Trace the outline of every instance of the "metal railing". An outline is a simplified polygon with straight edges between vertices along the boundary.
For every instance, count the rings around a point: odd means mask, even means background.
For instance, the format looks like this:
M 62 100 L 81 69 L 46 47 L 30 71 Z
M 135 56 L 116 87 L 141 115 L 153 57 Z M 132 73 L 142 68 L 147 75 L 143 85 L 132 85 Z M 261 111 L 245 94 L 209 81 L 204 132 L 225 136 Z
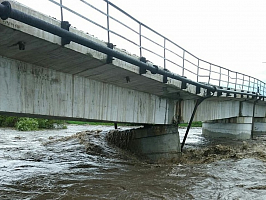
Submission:
M 99 23 L 97 18 L 93 21 L 91 17 L 83 15 L 78 11 L 73 9 L 65 4 L 65 0 L 48 0 L 60 7 L 61 21 L 65 20 L 65 12 L 71 13 L 79 17 L 88 22 L 93 26 L 104 30 L 105 34 L 104 38 L 108 43 L 112 43 L 116 45 L 120 48 L 128 49 L 138 57 L 144 57 L 157 65 L 174 73 L 196 82 L 204 83 L 209 85 L 213 85 L 232 90 L 239 90 L 247 92 L 254 92 L 264 96 L 266 95 L 266 90 L 265 83 L 254 77 L 230 70 L 206 61 L 202 60 L 154 30 L 142 23 L 108 0 L 102 0 L 105 4 L 105 8 L 101 9 L 89 2 L 84 0 L 71 1 L 71 5 L 77 2 L 82 3 L 86 7 L 92 9 L 106 19 L 105 26 L 102 22 L 102 18 Z M 66 21 L 71 23 L 71 19 Z M 116 16 L 115 15 L 119 16 L 119 20 Z M 98 0 L 93 2 L 100 2 Z M 124 21 L 125 18 L 128 21 Z

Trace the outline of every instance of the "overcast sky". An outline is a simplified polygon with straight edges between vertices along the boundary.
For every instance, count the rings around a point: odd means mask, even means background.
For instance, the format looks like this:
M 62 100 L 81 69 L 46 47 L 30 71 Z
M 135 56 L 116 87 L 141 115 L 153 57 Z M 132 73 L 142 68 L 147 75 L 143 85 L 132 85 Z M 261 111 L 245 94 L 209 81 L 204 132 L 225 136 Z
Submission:
M 266 82 L 266 62 L 266 44 L 266 0 L 170 0 L 159 1 L 151 0 L 113 0 L 112 2 L 148 26 L 165 36 L 196 56 L 202 59 L 229 69 L 245 73 L 260 79 Z M 31 7 L 35 4 L 46 13 L 52 10 L 47 10 L 48 0 L 16 0 Z M 104 2 L 101 0 L 86 0 L 91 3 Z M 73 4 L 75 0 L 63 0 L 66 2 Z M 72 19 L 72 25 L 75 19 Z

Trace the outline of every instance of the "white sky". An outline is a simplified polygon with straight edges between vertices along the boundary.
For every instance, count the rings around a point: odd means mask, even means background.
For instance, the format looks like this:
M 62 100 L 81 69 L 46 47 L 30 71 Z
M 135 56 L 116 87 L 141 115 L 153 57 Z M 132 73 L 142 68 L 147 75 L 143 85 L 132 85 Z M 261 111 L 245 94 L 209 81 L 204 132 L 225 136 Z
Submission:
M 266 81 L 266 62 L 266 44 L 266 0 L 166 0 L 162 1 L 148 0 L 113 0 L 110 1 L 130 14 L 137 19 L 166 37 L 196 56 L 202 59 L 226 68 L 244 73 Z M 30 7 L 39 5 L 39 10 L 52 16 L 52 9 L 47 9 L 48 0 L 16 0 Z M 86 1 L 95 4 L 99 3 L 99 8 L 105 9 L 103 0 L 88 0 Z M 97 36 L 101 39 L 106 40 L 106 38 L 101 38 L 101 34 L 91 33 L 90 29 L 85 31 Z M 72 6 L 75 0 L 62 0 Z M 68 19 L 71 24 L 75 24 L 75 18 Z M 59 19 L 59 15 L 54 16 Z

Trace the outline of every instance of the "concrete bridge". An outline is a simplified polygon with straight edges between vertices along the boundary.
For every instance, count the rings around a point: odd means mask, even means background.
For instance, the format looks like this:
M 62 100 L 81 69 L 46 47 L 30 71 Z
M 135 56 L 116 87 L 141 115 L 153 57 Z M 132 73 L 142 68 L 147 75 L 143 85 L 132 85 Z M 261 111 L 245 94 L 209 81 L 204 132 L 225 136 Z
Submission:
M 130 136 L 131 140 L 129 145 L 133 149 L 155 159 L 163 157 L 175 157 L 181 151 L 177 126 L 181 122 L 189 122 L 188 132 L 192 121 L 203 121 L 203 133 L 213 136 L 223 136 L 227 135 L 244 139 L 249 139 L 256 133 L 265 133 L 266 125 L 265 83 L 253 77 L 221 67 L 200 59 L 138 21 L 141 27 L 152 31 L 165 40 L 162 46 L 139 32 L 139 42 L 140 56 L 132 55 L 116 47 L 109 41 L 102 41 L 70 26 L 67 21 L 60 21 L 33 10 L 14 1 L 0 1 L 0 91 L 0 114 L 90 121 L 94 121 L 131 123 L 145 125 L 144 129 L 133 131 Z M 151 41 L 163 49 L 163 55 L 152 51 L 142 44 L 144 39 Z M 143 55 L 145 51 L 152 53 L 162 59 L 163 67 L 149 61 Z M 103 1 L 128 17 L 132 17 L 107 0 Z M 165 45 L 172 43 L 178 50 L 171 49 Z M 50 0 L 64 9 L 71 10 L 63 5 Z M 116 133 L 115 140 L 125 133 Z M 108 36 L 114 32 L 107 27 Z M 107 21 L 113 18 L 106 12 Z M 174 66 L 180 73 L 174 70 L 167 66 Z M 178 58 L 179 62 L 174 62 L 174 57 Z M 181 50 L 181 54 L 176 52 Z M 184 138 L 182 148 L 185 142 Z

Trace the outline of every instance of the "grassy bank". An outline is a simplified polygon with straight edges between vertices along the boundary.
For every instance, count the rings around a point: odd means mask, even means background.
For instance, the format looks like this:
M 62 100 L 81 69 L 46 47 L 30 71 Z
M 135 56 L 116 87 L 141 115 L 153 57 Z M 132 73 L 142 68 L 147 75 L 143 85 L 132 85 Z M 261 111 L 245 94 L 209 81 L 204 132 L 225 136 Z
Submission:
M 0 127 L 14 127 L 18 130 L 21 131 L 32 131 L 42 129 L 65 128 L 67 128 L 64 121 L 60 120 L 47 119 L 37 118 L 20 117 L 6 116 L 0 115 Z
M 191 125 L 191 127 L 202 127 L 202 122 L 193 122 Z M 188 125 L 188 123 L 182 123 L 177 126 L 181 127 L 187 127 Z
M 66 121 L 49 119 L 33 118 L 20 117 L 6 116 L 1 116 L 0 114 L 0 127 L 14 127 L 18 130 L 23 131 L 29 131 L 43 129 L 63 128 L 67 128 L 66 124 L 87 125 L 85 124 L 92 125 L 97 125 L 114 126 L 114 123 L 94 122 L 73 121 Z M 202 122 L 193 122 L 191 127 L 202 127 Z M 132 126 L 135 124 L 128 124 L 118 123 L 118 126 Z M 187 127 L 189 123 L 182 123 L 177 126 L 181 127 Z

